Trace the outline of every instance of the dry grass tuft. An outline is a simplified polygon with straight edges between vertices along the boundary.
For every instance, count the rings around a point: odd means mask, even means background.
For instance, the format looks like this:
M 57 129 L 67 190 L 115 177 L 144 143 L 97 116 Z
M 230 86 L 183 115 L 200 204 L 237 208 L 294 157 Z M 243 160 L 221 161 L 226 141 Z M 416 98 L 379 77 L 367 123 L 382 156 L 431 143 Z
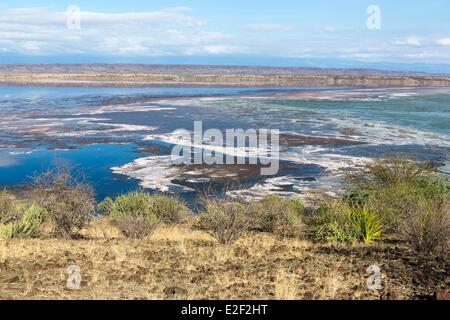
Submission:
M 298 278 L 296 275 L 286 272 L 285 270 L 280 269 L 277 271 L 276 280 L 274 286 L 274 294 L 276 300 L 295 300 L 298 295 L 298 290 L 297 286 Z

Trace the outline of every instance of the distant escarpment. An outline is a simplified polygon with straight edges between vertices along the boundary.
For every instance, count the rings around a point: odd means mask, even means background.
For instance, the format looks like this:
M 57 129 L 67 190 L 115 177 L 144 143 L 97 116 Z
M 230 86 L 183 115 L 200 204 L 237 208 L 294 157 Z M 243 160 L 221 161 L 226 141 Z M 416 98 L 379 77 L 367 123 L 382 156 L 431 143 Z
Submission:
M 444 87 L 450 86 L 450 75 L 438 75 L 423 73 L 397 72 L 366 69 L 331 69 L 309 68 L 256 67 L 189 65 L 141 65 L 103 64 L 63 65 L 14 65 L 0 65 L 0 84 L 47 85 L 107 86 L 246 86 L 250 87 L 257 86 L 293 86 L 297 87 L 318 86 L 348 86 L 371 87 L 421 86 Z

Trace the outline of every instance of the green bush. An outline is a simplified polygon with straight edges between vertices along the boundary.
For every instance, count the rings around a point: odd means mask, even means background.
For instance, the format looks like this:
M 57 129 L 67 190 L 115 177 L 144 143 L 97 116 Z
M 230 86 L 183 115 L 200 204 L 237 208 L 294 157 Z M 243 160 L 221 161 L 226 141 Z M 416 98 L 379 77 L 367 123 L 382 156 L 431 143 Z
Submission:
M 136 191 L 117 197 L 114 201 L 107 197 L 103 202 L 99 204 L 99 209 L 114 218 L 125 216 L 143 217 L 151 221 L 156 220 L 169 224 L 182 222 L 186 217 L 188 210 L 184 203 L 177 199 L 163 195 L 151 195 L 143 191 Z
M 163 223 L 170 224 L 183 222 L 186 218 L 188 210 L 185 204 L 181 201 L 177 199 L 168 196 L 160 195 L 153 195 L 151 198 L 151 204 L 150 206 L 152 211 Z
M 450 197 L 450 179 L 447 177 L 440 177 L 435 174 L 436 168 L 428 163 L 416 163 L 400 157 L 397 157 L 385 160 L 375 160 L 367 165 L 363 171 L 359 173 L 350 175 L 349 179 L 354 185 L 343 198 L 344 202 L 352 206 L 367 206 L 376 211 L 378 215 L 383 221 L 385 231 L 398 234 L 404 222 L 412 219 L 412 215 L 416 210 L 417 206 L 423 203 L 432 203 L 439 209 Z
M 310 239 L 316 242 L 336 242 L 349 243 L 357 241 L 368 243 L 381 236 L 382 228 L 381 220 L 375 212 L 367 207 L 349 206 L 346 202 L 335 201 L 330 203 L 322 205 L 316 212 L 311 215 L 307 221 L 307 232 Z
M 393 157 L 387 160 L 381 159 L 376 159 L 367 164 L 363 171 L 358 173 L 350 174 L 347 178 L 356 186 L 366 189 L 390 187 L 400 184 L 413 183 L 422 178 L 429 177 L 436 172 L 436 167 L 428 162 L 418 163 L 410 161 L 403 157 Z
M 417 189 L 413 186 L 409 184 L 401 184 L 394 186 L 380 189 L 376 191 L 372 202 L 373 206 L 385 223 L 386 231 L 394 234 L 398 233 L 399 228 L 403 221 L 408 218 L 408 217 L 418 201 L 422 201 L 423 197 L 419 194 Z
M 36 237 L 40 235 L 38 228 L 43 222 L 47 214 L 46 210 L 42 208 L 35 204 L 28 208 L 19 220 L 8 223 L 0 226 L 0 236 L 11 239 L 13 238 Z
M 160 223 L 160 219 L 156 215 L 151 208 L 151 197 L 148 193 L 141 191 L 135 191 L 117 197 L 113 202 L 110 198 L 106 198 L 103 202 L 99 204 L 99 208 L 111 216 L 113 225 L 115 225 L 126 237 L 137 238 L 142 238 L 150 234 L 156 227 Z
M 139 190 L 117 197 L 114 201 L 107 197 L 98 207 L 102 212 L 111 216 L 113 220 L 113 224 L 117 226 L 125 236 L 135 238 L 141 238 L 149 234 L 155 229 L 158 224 L 162 222 L 167 224 L 178 223 L 182 222 L 186 217 L 188 210 L 184 203 L 172 197 L 161 195 L 151 195 L 143 191 Z
M 338 201 L 332 201 L 334 202 L 322 204 L 306 221 L 307 234 L 310 239 L 315 242 L 336 242 L 349 243 L 357 240 L 356 234 L 349 218 L 345 213 L 348 208 L 348 206 Z
M 250 209 L 248 205 L 234 201 L 220 200 L 206 200 L 205 211 L 201 213 L 195 225 L 198 229 L 205 230 L 222 244 L 229 244 L 235 241 L 241 234 L 249 229 L 251 224 L 252 218 L 250 215 Z
M 157 216 L 154 213 L 151 209 L 151 197 L 148 193 L 141 191 L 135 191 L 122 195 L 118 196 L 113 202 L 107 197 L 99 206 L 106 209 L 109 215 L 114 219 L 119 218 L 124 216 L 143 217 L 149 220 L 158 220 Z
M 274 195 L 268 195 L 260 201 L 252 205 L 252 210 L 251 215 L 253 219 L 252 229 L 258 231 L 275 233 L 279 233 L 285 236 L 297 236 L 301 234 L 303 224 L 302 217 L 304 209 L 304 205 L 302 201 L 298 199 L 289 199 Z
M 382 224 L 380 219 L 378 215 L 372 210 L 366 207 L 350 207 L 347 214 L 350 220 L 351 224 L 355 231 L 356 238 L 360 241 L 365 243 L 369 243 L 373 240 L 380 237 L 382 232 Z
M 371 199 L 372 193 L 371 191 L 358 187 L 353 186 L 353 187 L 348 190 L 343 197 L 343 201 L 348 204 L 348 205 L 353 207 L 357 206 L 359 207 L 367 205 Z
M 388 232 L 398 233 L 400 227 L 404 221 L 410 219 L 417 206 L 423 203 L 431 203 L 440 210 L 439 207 L 442 207 L 450 198 L 450 179 L 443 177 L 422 177 L 412 182 L 404 183 L 399 183 L 394 186 L 385 187 L 374 190 L 372 198 L 370 202 L 372 207 L 376 210 L 385 223 Z
M 450 199 L 450 180 L 448 177 L 438 176 L 434 176 L 430 177 L 420 178 L 415 181 L 414 185 L 420 195 L 424 197 L 425 199 L 437 201 L 437 202 L 442 204 Z

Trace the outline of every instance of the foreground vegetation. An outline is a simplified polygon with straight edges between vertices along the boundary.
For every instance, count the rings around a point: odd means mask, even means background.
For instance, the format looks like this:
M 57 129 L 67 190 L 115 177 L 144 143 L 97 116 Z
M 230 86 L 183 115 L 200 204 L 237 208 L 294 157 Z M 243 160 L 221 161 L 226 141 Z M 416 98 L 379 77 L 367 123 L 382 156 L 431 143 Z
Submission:
M 184 202 L 174 197 L 156 194 L 152 195 L 140 190 L 96 203 L 90 186 L 78 181 L 66 172 L 50 171 L 35 178 L 25 197 L 19 197 L 5 190 L 0 192 L 0 244 L 0 282 L 5 290 L 0 293 L 0 298 L 14 297 L 153 298 L 280 298 L 403 298 L 442 297 L 447 299 L 448 249 L 450 230 L 450 179 L 436 175 L 434 167 L 426 163 L 413 163 L 401 157 L 388 160 L 375 160 L 361 172 L 348 176 L 348 190 L 342 198 L 322 201 L 311 214 L 305 214 L 301 200 L 272 196 L 250 203 L 212 197 L 201 200 L 201 212 L 193 216 Z M 61 281 L 67 277 L 65 268 L 71 263 L 80 264 L 84 272 L 82 289 L 69 293 Z M 383 289 L 369 291 L 364 282 L 367 277 L 366 268 L 373 264 L 380 265 Z

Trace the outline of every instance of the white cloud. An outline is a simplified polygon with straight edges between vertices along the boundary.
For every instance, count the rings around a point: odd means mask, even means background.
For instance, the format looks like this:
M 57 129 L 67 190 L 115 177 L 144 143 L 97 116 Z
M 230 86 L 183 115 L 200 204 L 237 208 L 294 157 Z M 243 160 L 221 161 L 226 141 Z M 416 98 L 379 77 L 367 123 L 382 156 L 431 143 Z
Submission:
M 286 25 L 271 23 L 255 23 L 253 24 L 248 24 L 244 26 L 247 29 L 254 31 L 262 32 L 269 31 L 286 31 L 291 29 L 292 28 Z
M 422 45 L 422 39 L 418 37 L 414 36 L 410 36 L 412 37 L 407 37 L 405 40 L 407 44 L 415 46 L 419 46 Z
M 419 37 L 415 36 L 409 36 L 400 40 L 397 40 L 393 42 L 396 45 L 400 45 L 417 46 L 421 46 L 423 43 L 423 39 Z
M 205 51 L 212 54 L 228 54 L 239 53 L 241 50 L 241 48 L 235 46 L 219 45 L 210 45 L 204 47 Z
M 44 7 L 34 8 L 9 9 L 0 11 L 0 52 L 23 54 L 61 55 L 70 54 L 84 54 L 100 56 L 134 55 L 153 56 L 214 55 L 264 55 L 276 57 L 323 57 L 331 59 L 354 59 L 368 61 L 429 62 L 447 62 L 450 58 L 450 52 L 446 50 L 436 50 L 437 46 L 450 46 L 450 37 L 437 37 L 422 33 L 411 35 L 400 33 L 381 33 L 365 36 L 356 30 L 346 30 L 317 25 L 313 28 L 294 28 L 284 24 L 266 23 L 239 24 L 241 29 L 223 27 L 222 31 L 213 30 L 204 19 L 195 16 L 188 7 L 177 7 L 151 12 L 126 12 L 114 13 L 92 12 L 81 12 L 81 29 L 68 29 L 66 25 L 68 14 Z M 234 30 L 235 34 L 230 34 L 227 30 Z M 245 32 L 245 29 L 260 33 Z M 230 24 L 235 23 L 233 19 Z
M 447 38 L 443 38 L 437 39 L 436 43 L 442 46 L 450 46 L 450 37 L 445 37 Z
M 161 11 L 149 12 L 113 13 L 109 13 L 91 12 L 80 10 L 81 23 L 89 25 L 98 24 L 106 25 L 107 24 L 118 24 L 123 23 L 130 24 L 136 24 L 143 23 L 153 25 L 165 23 L 175 24 L 187 26 L 200 26 L 204 24 L 203 20 L 192 17 L 187 14 L 191 8 L 183 7 L 173 7 Z M 0 21 L 3 23 L 21 23 L 37 25 L 65 25 L 71 13 L 67 12 L 57 12 L 45 7 L 39 7 L 37 8 L 23 8 L 4 10 L 0 11 Z
M 177 7 L 151 12 L 111 13 L 89 12 L 80 11 L 80 29 L 68 29 L 66 24 L 70 13 L 54 11 L 48 8 L 24 8 L 4 10 L 0 11 L 0 45 L 1 51 L 25 54 L 33 53 L 50 54 L 72 54 L 77 53 L 111 55 L 125 55 L 140 54 L 153 55 L 176 54 L 182 55 L 194 50 L 206 53 L 210 52 L 209 46 L 226 46 L 230 36 L 225 34 L 207 30 L 205 21 L 190 15 L 190 9 L 186 7 Z

